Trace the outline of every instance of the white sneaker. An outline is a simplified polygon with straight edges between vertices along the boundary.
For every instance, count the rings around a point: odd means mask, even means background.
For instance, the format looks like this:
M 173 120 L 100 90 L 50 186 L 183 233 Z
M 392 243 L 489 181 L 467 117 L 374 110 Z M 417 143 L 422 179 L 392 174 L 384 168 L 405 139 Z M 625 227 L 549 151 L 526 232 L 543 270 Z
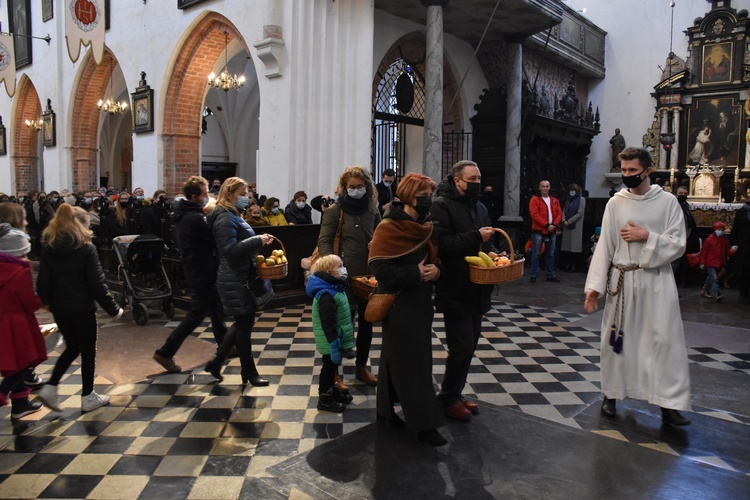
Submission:
M 39 389 L 38 394 L 38 399 L 46 406 L 52 410 L 56 412 L 62 412 L 62 408 L 60 406 L 60 401 L 58 395 L 57 388 L 58 387 L 46 384 Z
M 106 395 L 102 395 L 98 394 L 93 390 L 88 396 L 82 396 L 81 411 L 86 412 L 94 410 L 109 403 L 110 397 Z

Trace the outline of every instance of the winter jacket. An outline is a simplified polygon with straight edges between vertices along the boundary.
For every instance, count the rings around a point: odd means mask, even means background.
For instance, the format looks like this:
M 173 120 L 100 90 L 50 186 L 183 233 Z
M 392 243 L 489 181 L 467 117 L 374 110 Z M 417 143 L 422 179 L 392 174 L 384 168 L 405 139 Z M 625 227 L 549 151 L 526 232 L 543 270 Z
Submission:
M 378 196 L 378 208 L 382 216 L 384 209 L 384 205 L 385 205 L 393 201 L 393 198 L 396 197 L 397 187 L 398 189 L 398 183 L 394 180 L 390 187 L 386 187 L 382 181 L 376 184 L 376 188 Z
M 546 202 L 541 196 L 533 196 L 530 201 L 529 205 L 530 213 L 532 220 L 532 232 L 541 232 L 541 234 L 548 234 L 549 219 L 548 217 L 549 213 Z M 550 206 L 552 213 L 552 224 L 556 227 L 560 225 L 562 218 L 562 211 L 559 200 L 553 196 L 549 196 Z
M 90 314 L 95 312 L 97 302 L 110 316 L 115 316 L 120 308 L 109 293 L 105 278 L 96 249 L 93 244 L 87 244 L 75 249 L 72 237 L 63 234 L 53 247 L 48 245 L 43 249 L 40 260 L 39 274 L 37 280 L 37 293 L 53 314 L 63 313 L 67 315 L 82 314 Z
M 183 200 L 175 205 L 174 212 L 172 218 L 175 228 L 175 234 L 186 279 L 190 287 L 194 289 L 203 288 L 209 288 L 215 286 L 218 263 L 213 233 L 209 227 L 201 205 L 191 201 Z
M 28 367 L 36 366 L 47 358 L 44 340 L 33 312 L 42 307 L 42 300 L 34 293 L 32 275 L 28 261 L 4 253 L 0 253 L 0 322 L 0 371 L 4 377 L 8 376 Z
M 493 285 L 479 285 L 469 281 L 469 265 L 463 258 L 469 255 L 476 255 L 479 250 L 491 251 L 491 243 L 483 241 L 478 229 L 491 225 L 486 207 L 481 202 L 458 193 L 452 176 L 448 175 L 438 186 L 437 197 L 433 203 L 430 212 L 439 247 L 439 255 L 443 268 L 440 278 L 436 283 L 435 305 L 438 312 L 470 315 L 483 314 L 490 309 Z
M 262 214 L 267 226 L 284 226 L 289 225 L 283 211 L 279 210 L 279 212 L 275 215 L 270 211 L 269 211 L 264 208 L 262 210 Z
M 718 237 L 712 232 L 704 241 L 700 254 L 699 263 L 707 267 L 722 268 L 726 266 L 727 258 L 732 255 L 728 238 L 725 236 Z
M 301 209 L 298 208 L 294 202 L 290 202 L 285 209 L 284 214 L 288 223 L 297 225 L 302 224 L 313 224 L 311 213 L 313 209 L 307 204 Z
M 369 247 L 375 227 L 381 222 L 381 217 L 377 210 L 368 210 L 358 215 L 344 211 L 339 247 L 339 255 L 342 259 L 350 277 L 372 275 L 368 262 Z M 318 241 L 318 249 L 321 257 L 333 253 L 333 244 L 342 208 L 341 203 L 337 203 L 326 210 L 323 215 Z
M 213 233 L 219 257 L 219 265 L 217 277 L 217 287 L 226 313 L 233 316 L 255 314 L 256 308 L 246 284 L 256 276 L 255 265 L 255 259 L 262 245 L 261 237 L 256 236 L 251 226 L 242 219 L 240 215 L 222 207 L 216 207 L 208 217 L 208 223 Z
M 307 294 L 313 298 L 312 315 L 313 330 L 317 349 L 323 355 L 330 354 L 330 343 L 337 338 L 341 339 L 341 344 L 344 349 L 354 348 L 354 330 L 348 300 L 344 290 L 344 284 L 328 273 L 318 272 L 311 276 L 306 287 Z

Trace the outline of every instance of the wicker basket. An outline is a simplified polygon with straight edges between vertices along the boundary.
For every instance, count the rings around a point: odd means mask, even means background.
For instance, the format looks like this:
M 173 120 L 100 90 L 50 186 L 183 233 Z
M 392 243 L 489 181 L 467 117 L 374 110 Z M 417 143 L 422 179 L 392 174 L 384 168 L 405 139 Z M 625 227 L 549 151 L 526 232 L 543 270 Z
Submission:
M 356 277 L 350 280 L 350 287 L 354 295 L 364 299 L 368 299 L 371 293 L 375 292 L 376 286 L 366 282 L 356 279 L 360 277 Z M 364 277 L 369 278 L 372 276 L 365 276 Z
M 469 264 L 470 278 L 470 282 L 477 284 L 499 284 L 509 282 L 518 279 L 523 275 L 524 265 L 524 259 L 516 260 L 514 247 L 507 233 L 498 227 L 493 230 L 502 234 L 507 241 L 510 251 L 509 250 L 511 264 L 503 267 L 482 267 Z
M 288 263 L 284 263 L 282 264 L 277 264 L 273 266 L 257 266 L 257 272 L 258 276 L 263 279 L 276 280 L 285 278 L 288 274 Z M 274 242 L 278 242 L 286 257 L 286 250 L 280 239 L 274 236 Z

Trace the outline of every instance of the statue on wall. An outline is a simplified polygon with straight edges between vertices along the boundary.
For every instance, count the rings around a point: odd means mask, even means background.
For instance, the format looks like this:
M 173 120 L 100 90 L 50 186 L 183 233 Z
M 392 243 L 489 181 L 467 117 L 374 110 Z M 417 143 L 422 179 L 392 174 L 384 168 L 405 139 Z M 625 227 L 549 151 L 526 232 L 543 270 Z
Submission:
M 624 137 L 621 134 L 619 128 L 615 128 L 615 134 L 609 141 L 611 145 L 612 151 L 612 162 L 611 171 L 615 172 L 620 170 L 620 163 L 619 154 L 622 152 L 626 145 Z
M 666 63 L 661 76 L 661 81 L 664 81 L 673 76 L 678 74 L 686 69 L 686 64 L 684 60 L 683 60 L 673 52 L 670 52 L 666 60 Z

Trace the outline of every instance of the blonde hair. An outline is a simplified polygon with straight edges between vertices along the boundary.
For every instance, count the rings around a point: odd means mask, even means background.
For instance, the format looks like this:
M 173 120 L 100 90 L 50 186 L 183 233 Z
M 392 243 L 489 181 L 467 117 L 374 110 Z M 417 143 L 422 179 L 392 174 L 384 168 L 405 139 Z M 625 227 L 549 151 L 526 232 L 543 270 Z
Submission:
M 238 190 L 248 186 L 247 182 L 241 178 L 237 177 L 230 177 L 223 182 L 217 197 L 216 203 L 214 206 L 214 210 L 218 207 L 224 208 L 238 215 L 238 212 L 233 203 L 229 198 Z
M 309 271 L 314 274 L 319 271 L 330 273 L 336 268 L 341 267 L 342 261 L 338 255 L 334 254 L 330 254 L 316 260 Z
M 62 204 L 58 209 L 43 233 L 43 240 L 44 244 L 54 247 L 57 239 L 64 235 L 70 235 L 73 239 L 75 248 L 79 248 L 87 244 L 91 243 L 91 238 L 92 232 L 82 224 L 77 212 L 74 207 L 68 204 Z M 85 213 L 81 208 L 80 210 Z
M 88 229 L 90 222 L 90 217 L 88 212 L 81 207 L 75 206 L 73 208 L 75 217 L 79 220 L 84 227 Z
M 127 223 L 127 211 L 123 208 L 121 200 L 122 196 L 128 193 L 121 193 L 118 197 L 115 206 L 115 214 L 117 221 L 119 225 L 125 227 Z
M 375 184 L 370 174 L 364 167 L 358 166 L 351 166 L 346 168 L 340 178 L 339 183 L 336 189 L 337 194 L 347 194 L 347 183 L 350 178 L 356 178 L 364 181 L 366 190 L 366 196 L 368 197 L 371 210 L 376 210 L 378 206 L 378 198 Z

